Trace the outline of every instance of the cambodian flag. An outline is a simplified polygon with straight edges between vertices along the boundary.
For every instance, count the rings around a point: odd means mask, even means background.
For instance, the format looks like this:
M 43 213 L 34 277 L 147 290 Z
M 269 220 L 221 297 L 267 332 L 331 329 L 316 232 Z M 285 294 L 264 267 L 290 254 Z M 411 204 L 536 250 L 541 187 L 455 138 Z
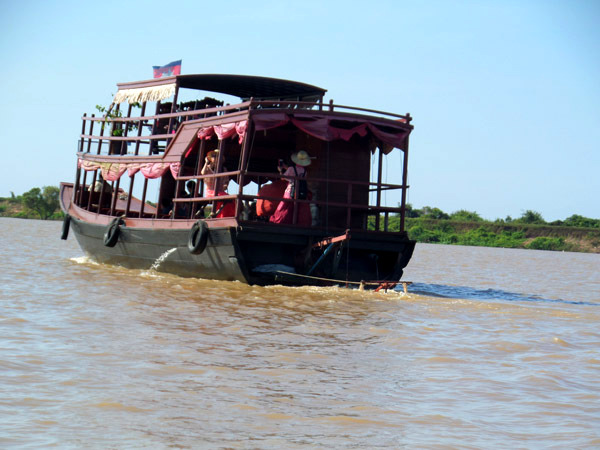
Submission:
M 182 60 L 178 60 L 163 66 L 153 66 L 153 78 L 159 78 L 172 76 L 176 75 L 180 75 L 181 69 Z

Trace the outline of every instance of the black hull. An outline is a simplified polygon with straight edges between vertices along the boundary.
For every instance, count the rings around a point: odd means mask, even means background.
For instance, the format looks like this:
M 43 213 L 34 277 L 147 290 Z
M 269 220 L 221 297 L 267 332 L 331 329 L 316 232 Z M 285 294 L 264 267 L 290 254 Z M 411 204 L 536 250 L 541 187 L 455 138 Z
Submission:
M 188 248 L 189 229 L 161 229 L 120 227 L 118 242 L 112 247 L 106 246 L 103 241 L 108 226 L 91 223 L 72 217 L 70 226 L 82 250 L 95 261 L 141 270 L 152 269 L 181 276 L 241 282 L 262 285 L 274 284 L 295 285 L 330 285 L 339 283 L 330 280 L 339 280 L 357 282 L 371 280 L 398 281 L 413 253 L 415 242 L 408 240 L 404 234 L 356 233 L 337 251 L 332 251 L 315 266 L 324 251 L 312 249 L 312 245 L 327 236 L 321 231 L 310 229 L 305 230 L 261 224 L 242 225 L 237 227 L 210 227 L 206 248 L 199 254 L 192 254 Z

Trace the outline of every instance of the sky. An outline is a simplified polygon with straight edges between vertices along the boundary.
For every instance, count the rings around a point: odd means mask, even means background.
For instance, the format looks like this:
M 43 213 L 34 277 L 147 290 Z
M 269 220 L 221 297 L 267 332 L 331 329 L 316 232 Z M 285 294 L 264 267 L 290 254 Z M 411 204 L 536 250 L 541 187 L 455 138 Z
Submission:
M 301 2 L 269 1 L 104 1 L 1 0 L 0 5 L 0 59 L 4 67 L 0 74 L 2 85 L 0 191 L 2 197 L 21 194 L 31 188 L 74 181 L 77 143 L 83 113 L 95 113 L 95 104 L 109 105 L 118 83 L 152 78 L 152 66 L 182 59 L 182 73 L 223 73 L 256 75 L 296 80 L 325 88 L 334 103 L 412 115 L 414 128 L 409 149 L 409 202 L 416 208 L 437 207 L 448 213 L 463 209 L 477 212 L 486 219 L 520 217 L 527 209 L 539 212 L 548 221 L 564 219 L 574 214 L 600 219 L 600 3 L 596 0 L 567 0 L 341 1 L 305 0 Z M 387 175 L 397 167 L 390 160 Z

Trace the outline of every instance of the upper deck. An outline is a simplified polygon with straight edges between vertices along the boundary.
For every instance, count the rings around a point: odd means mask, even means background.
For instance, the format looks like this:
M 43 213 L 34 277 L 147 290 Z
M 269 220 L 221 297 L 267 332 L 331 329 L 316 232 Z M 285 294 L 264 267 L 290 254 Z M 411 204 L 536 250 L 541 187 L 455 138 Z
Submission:
M 113 183 L 113 194 L 120 189 L 121 176 L 127 171 L 131 178 L 129 194 L 133 187 L 133 177 L 141 169 L 145 179 L 141 202 L 145 202 L 147 180 L 162 178 L 157 203 L 169 195 L 175 206 L 166 219 L 178 220 L 178 205 L 191 204 L 186 219 L 193 220 L 204 205 L 216 200 L 204 197 L 203 186 L 208 179 L 233 180 L 237 185 L 236 191 L 218 199 L 236 201 L 236 218 L 241 220 L 244 204 L 256 200 L 256 192 L 249 194 L 245 187 L 250 183 L 257 192 L 266 181 L 276 179 L 275 161 L 301 147 L 316 157 L 316 162 L 308 173 L 315 191 L 327 192 L 327 198 L 313 198 L 311 203 L 328 210 L 344 211 L 344 220 L 335 220 L 340 226 L 367 228 L 367 215 L 375 217 L 376 229 L 387 229 L 387 216 L 396 213 L 403 217 L 406 189 L 406 160 L 408 152 L 408 137 L 412 129 L 410 116 L 323 102 L 325 89 L 293 81 L 253 76 L 204 74 L 200 75 L 186 75 L 129 83 L 121 83 L 109 112 L 102 117 L 84 115 L 78 154 L 79 167 L 84 170 L 77 180 L 84 187 L 88 170 L 93 172 L 93 185 L 101 170 L 105 180 Z M 382 158 L 395 147 L 404 152 L 400 183 L 386 183 L 382 178 Z M 178 101 L 182 89 L 220 93 L 240 97 L 241 103 L 231 105 L 207 96 L 189 101 Z M 208 151 L 217 148 L 222 151 L 219 169 L 215 175 L 200 175 L 200 166 Z M 381 205 L 382 192 L 392 190 L 401 190 L 401 205 L 398 209 Z M 122 213 L 145 217 L 146 211 L 117 210 L 115 199 L 105 212 L 111 215 Z M 181 196 L 182 187 L 189 179 L 198 183 L 193 198 Z M 102 202 L 82 204 L 84 194 L 74 195 L 82 206 L 102 210 Z M 372 159 L 376 165 L 375 176 L 371 176 Z M 379 226 L 380 214 L 384 215 L 384 227 Z M 161 218 L 158 207 L 153 213 L 154 218 Z M 370 193 L 375 193 L 375 201 L 369 201 Z M 127 109 L 120 110 L 125 101 Z M 378 147 L 379 155 L 373 156 Z

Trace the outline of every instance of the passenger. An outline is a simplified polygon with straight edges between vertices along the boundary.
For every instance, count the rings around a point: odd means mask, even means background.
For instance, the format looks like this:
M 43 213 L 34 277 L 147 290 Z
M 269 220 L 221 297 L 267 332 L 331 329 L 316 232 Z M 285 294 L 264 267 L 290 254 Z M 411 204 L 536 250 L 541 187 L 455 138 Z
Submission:
M 101 173 L 100 173 L 93 187 L 93 192 L 100 193 L 102 189 L 103 184 L 104 186 L 104 193 L 112 193 L 112 187 L 109 183 L 104 180 Z M 92 189 L 91 185 L 88 189 L 88 191 Z
M 284 195 L 284 199 L 310 199 L 310 193 L 302 193 L 302 187 L 306 188 L 306 182 L 303 180 L 297 180 L 291 177 L 295 177 L 306 178 L 306 167 L 310 165 L 312 157 L 303 149 L 291 155 L 291 161 L 289 164 L 282 160 L 279 161 L 278 170 L 283 176 L 287 184 Z M 293 219 L 294 203 L 288 200 L 282 200 L 274 213 L 270 218 L 270 222 L 282 224 L 293 224 Z M 312 218 L 309 203 L 299 202 L 297 208 L 297 225 L 310 226 L 312 222 Z
M 179 218 L 188 218 L 192 209 L 193 204 L 191 201 L 189 202 L 180 203 L 177 208 L 176 217 Z M 193 198 L 196 194 L 195 190 L 196 188 L 196 184 L 195 180 L 188 180 L 185 185 L 185 188 L 181 195 L 182 198 Z
M 269 218 L 273 215 L 277 208 L 279 201 L 275 200 L 266 199 L 263 197 L 283 198 L 288 182 L 283 179 L 279 179 L 270 183 L 263 185 L 258 192 L 258 198 L 256 204 L 256 213 L 258 217 Z
M 220 178 L 209 178 L 205 179 L 205 183 L 206 189 L 205 196 L 208 197 L 227 195 L 227 186 L 224 182 L 223 176 Z M 201 170 L 201 174 L 204 175 L 215 174 L 217 170 L 217 165 L 219 153 L 219 150 L 213 150 L 207 153 L 205 160 L 205 164 Z M 231 217 L 235 216 L 235 204 L 231 201 L 224 202 L 216 202 L 214 214 L 216 218 Z M 226 172 L 227 170 L 225 166 L 223 166 L 222 171 Z
M 163 197 L 160 202 L 159 215 L 163 217 L 167 217 L 171 215 L 172 213 L 173 204 L 172 200 L 166 197 Z
M 189 198 L 193 198 L 196 194 L 196 184 L 195 180 L 188 180 L 185 187 L 185 194 L 184 192 L 185 197 Z

